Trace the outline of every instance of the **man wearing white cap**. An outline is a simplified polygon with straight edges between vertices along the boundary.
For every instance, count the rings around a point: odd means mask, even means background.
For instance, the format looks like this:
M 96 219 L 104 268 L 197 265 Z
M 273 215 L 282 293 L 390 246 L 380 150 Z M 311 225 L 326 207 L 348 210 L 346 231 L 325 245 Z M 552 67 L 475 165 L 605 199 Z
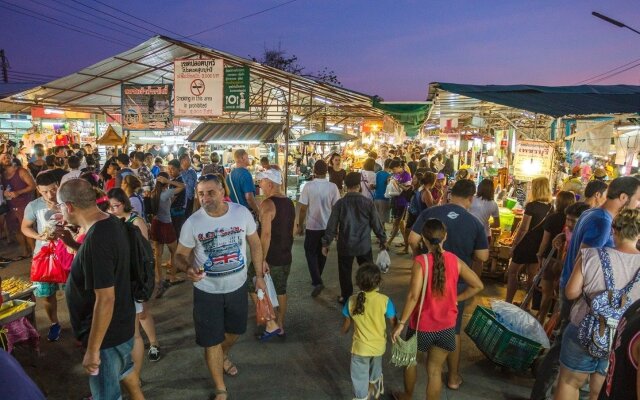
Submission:
M 282 193 L 282 173 L 273 166 L 257 175 L 261 189 L 266 197 L 260 205 L 260 226 L 259 230 L 262 252 L 265 256 L 265 260 L 263 274 L 269 273 L 273 281 L 279 304 L 276 321 L 269 321 L 264 331 L 259 337 L 260 341 L 265 341 L 277 335 L 283 337 L 285 333 L 284 328 L 284 320 L 287 304 L 286 287 L 292 261 L 293 232 L 295 219 L 295 207 L 292 201 Z M 255 293 L 253 282 L 254 270 L 250 268 L 248 279 L 249 293 Z

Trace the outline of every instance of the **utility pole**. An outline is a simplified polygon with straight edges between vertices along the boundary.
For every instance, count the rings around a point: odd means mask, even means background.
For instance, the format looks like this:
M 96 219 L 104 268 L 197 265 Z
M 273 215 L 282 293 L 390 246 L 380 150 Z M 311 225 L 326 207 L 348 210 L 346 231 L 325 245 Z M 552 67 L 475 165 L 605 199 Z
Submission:
M 5 55 L 4 49 L 0 49 L 0 66 L 2 69 L 2 74 L 4 83 L 8 83 L 8 62 Z

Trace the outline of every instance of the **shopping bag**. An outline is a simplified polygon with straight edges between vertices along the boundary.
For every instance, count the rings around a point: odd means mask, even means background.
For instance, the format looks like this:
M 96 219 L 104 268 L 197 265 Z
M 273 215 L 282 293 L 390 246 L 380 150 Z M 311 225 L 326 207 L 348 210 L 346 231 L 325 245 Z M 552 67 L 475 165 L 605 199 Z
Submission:
M 275 320 L 275 313 L 272 305 L 267 294 L 261 289 L 258 289 L 257 293 L 256 310 L 256 319 L 257 325 L 265 325 L 268 321 Z
M 75 255 L 75 253 L 70 253 L 67 247 L 62 240 L 58 239 L 55 243 L 55 254 L 60 264 L 63 269 L 67 274 L 70 272 L 72 263 Z
M 390 266 L 391 260 L 390 262 L 390 257 L 387 251 L 388 250 L 381 250 L 378 254 L 376 261 L 376 265 L 379 267 L 382 272 L 386 273 L 388 270 Z
M 388 183 L 387 187 L 385 191 L 384 197 L 389 199 L 393 197 L 399 196 L 402 192 L 399 184 L 395 179 L 391 179 Z
M 273 281 L 269 273 L 268 273 L 264 275 L 264 279 L 266 284 L 267 294 L 272 305 L 275 308 L 279 306 L 279 302 L 277 296 L 277 295 Z
M 56 243 L 50 240 L 33 258 L 30 277 L 32 282 L 62 283 L 66 283 L 68 277 L 69 271 L 64 269 L 56 253 Z

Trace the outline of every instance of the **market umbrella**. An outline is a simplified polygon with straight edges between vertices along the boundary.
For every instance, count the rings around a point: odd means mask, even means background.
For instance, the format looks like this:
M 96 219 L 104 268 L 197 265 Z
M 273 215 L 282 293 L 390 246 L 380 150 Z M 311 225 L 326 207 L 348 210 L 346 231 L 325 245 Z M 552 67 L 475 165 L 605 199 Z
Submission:
M 297 142 L 344 142 L 358 139 L 358 137 L 351 135 L 342 133 L 330 132 L 314 132 L 307 134 L 303 135 L 297 138 Z

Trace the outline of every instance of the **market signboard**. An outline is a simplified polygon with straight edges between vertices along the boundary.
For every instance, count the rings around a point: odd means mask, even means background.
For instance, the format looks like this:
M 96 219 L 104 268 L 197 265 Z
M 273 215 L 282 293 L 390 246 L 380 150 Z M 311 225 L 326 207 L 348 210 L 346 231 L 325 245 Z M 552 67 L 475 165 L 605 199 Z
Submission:
M 223 83 L 224 67 L 222 59 L 179 59 L 174 61 L 174 82 L 175 88 L 174 107 L 176 116 L 194 117 L 213 116 L 222 116 L 223 92 Z
M 519 140 L 516 144 L 516 149 L 514 163 L 514 173 L 515 179 L 523 181 L 530 181 L 537 177 L 543 176 L 547 177 L 551 177 L 551 170 L 553 159 L 553 145 L 542 141 L 524 140 Z
M 224 104 L 223 108 L 225 112 L 236 111 L 249 111 L 249 105 L 250 73 L 248 67 L 228 67 L 224 69 Z
M 173 130 L 173 117 L 171 105 L 172 84 L 151 84 L 147 85 L 135 84 L 122 84 L 121 106 L 121 110 L 123 117 L 122 126 L 123 130 Z

